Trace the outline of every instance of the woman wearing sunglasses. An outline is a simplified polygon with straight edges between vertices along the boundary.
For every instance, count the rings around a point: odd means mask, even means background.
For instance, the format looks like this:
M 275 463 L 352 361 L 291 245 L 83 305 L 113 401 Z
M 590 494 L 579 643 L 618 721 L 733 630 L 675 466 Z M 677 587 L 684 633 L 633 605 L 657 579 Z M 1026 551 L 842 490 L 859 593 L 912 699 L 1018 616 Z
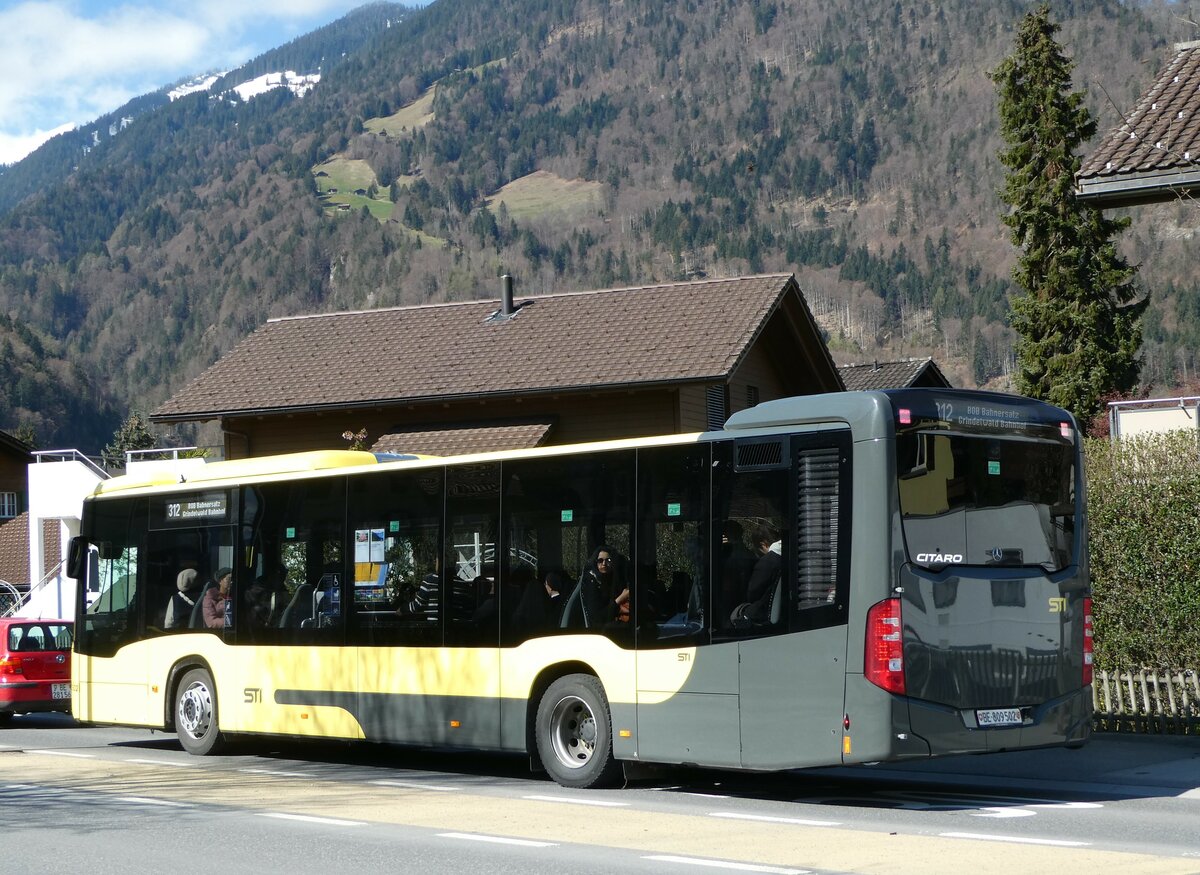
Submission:
M 611 621 L 628 622 L 630 614 L 630 592 L 625 582 L 619 554 L 607 545 L 600 545 L 592 554 L 581 580 L 581 599 L 583 607 L 585 627 L 593 629 L 600 628 Z

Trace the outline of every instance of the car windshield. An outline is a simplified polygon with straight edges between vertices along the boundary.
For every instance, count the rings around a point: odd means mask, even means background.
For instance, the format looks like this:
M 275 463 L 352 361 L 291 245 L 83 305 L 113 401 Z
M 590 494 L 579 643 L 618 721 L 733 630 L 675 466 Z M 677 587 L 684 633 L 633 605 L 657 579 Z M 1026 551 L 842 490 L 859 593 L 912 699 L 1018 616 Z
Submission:
M 1075 533 L 1075 487 L 1074 452 L 1071 443 L 1039 438 L 969 434 L 946 431 L 922 430 L 896 436 L 900 502 L 910 561 L 932 569 L 952 565 L 1037 565 L 1049 571 L 1065 568 L 1072 561 Z

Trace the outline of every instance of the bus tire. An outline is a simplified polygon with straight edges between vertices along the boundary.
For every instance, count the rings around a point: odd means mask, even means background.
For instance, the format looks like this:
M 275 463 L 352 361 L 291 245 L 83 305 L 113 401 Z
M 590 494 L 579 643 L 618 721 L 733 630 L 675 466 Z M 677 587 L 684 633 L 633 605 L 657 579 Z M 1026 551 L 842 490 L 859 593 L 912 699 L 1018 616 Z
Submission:
M 188 671 L 177 686 L 175 709 L 175 725 L 178 737 L 185 750 L 193 755 L 202 756 L 218 752 L 224 743 L 219 730 L 217 703 L 215 688 L 211 675 L 207 670 L 198 668 Z
M 586 788 L 612 786 L 618 783 L 622 774 L 621 765 L 614 759 L 612 725 L 608 703 L 602 686 L 596 677 L 584 674 L 571 674 L 558 679 L 547 688 L 538 705 L 535 727 L 535 738 L 539 757 L 547 773 L 560 785 L 573 788 Z

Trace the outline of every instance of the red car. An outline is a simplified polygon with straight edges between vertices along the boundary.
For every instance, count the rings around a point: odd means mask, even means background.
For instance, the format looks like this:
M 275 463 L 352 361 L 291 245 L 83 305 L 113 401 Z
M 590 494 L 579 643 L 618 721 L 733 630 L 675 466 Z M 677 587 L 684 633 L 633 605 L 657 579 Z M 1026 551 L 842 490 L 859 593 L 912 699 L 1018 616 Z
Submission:
M 74 625 L 68 621 L 53 619 L 0 618 L 0 725 L 7 723 L 15 713 L 55 711 L 69 712 L 71 703 L 71 647 Z

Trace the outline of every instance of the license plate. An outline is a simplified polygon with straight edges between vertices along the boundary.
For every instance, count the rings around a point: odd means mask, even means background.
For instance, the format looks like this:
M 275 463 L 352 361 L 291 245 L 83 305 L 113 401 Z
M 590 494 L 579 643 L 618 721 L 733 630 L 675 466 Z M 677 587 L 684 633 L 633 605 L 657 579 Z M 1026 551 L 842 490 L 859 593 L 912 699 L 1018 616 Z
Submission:
M 1013 708 L 1009 709 L 998 709 L 976 710 L 977 725 L 981 727 L 991 727 L 1019 725 L 1023 722 L 1020 709 Z
M 52 686 L 52 700 L 71 699 L 71 691 L 70 684 L 64 683 L 54 683 Z

